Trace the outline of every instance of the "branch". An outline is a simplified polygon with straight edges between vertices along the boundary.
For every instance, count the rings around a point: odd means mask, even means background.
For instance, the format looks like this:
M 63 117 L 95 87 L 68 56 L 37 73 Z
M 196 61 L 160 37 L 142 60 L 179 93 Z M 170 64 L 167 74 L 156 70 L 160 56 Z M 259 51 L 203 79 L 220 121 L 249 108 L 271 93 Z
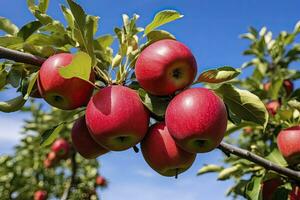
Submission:
M 240 148 L 226 143 L 225 142 L 221 142 L 221 144 L 217 147 L 221 150 L 227 155 L 229 152 L 229 154 L 233 154 L 240 157 L 253 162 L 269 170 L 271 170 L 288 177 L 291 179 L 300 181 L 300 172 L 288 168 L 282 167 L 268 160 L 256 155 L 257 154 L 251 153 L 252 152 Z
M 62 197 L 61 196 L 61 200 L 65 200 L 69 199 L 69 197 L 71 190 L 75 185 L 75 182 L 77 170 L 76 156 L 76 152 L 74 150 L 71 157 L 72 172 L 70 181 L 65 190 Z
M 0 59 L 2 58 L 12 60 L 18 62 L 35 65 L 38 66 L 42 65 L 43 63 L 46 59 L 41 57 L 26 53 L 21 52 L 19 51 L 13 50 L 0 46 Z

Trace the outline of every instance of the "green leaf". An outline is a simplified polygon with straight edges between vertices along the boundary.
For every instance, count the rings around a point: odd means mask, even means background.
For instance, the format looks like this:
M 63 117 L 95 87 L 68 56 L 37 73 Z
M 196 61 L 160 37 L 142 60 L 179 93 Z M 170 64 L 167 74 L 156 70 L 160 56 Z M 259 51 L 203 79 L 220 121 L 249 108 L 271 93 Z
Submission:
M 39 2 L 40 2 L 38 7 L 39 9 L 39 11 L 43 12 L 41 13 L 46 13 L 47 10 L 49 5 L 49 0 L 39 0 Z
M 60 124 L 51 128 L 47 130 L 42 134 L 41 139 L 40 145 L 43 147 L 45 147 L 53 143 L 56 138 L 57 138 L 59 133 L 60 133 L 63 128 L 65 124 L 63 123 Z
M 40 33 L 35 33 L 28 37 L 26 41 L 26 44 L 31 44 L 39 46 L 53 46 L 62 47 L 67 44 L 68 44 L 68 42 L 64 37 L 63 35 L 53 34 L 49 35 Z
M 220 172 L 218 176 L 218 180 L 226 180 L 230 178 L 232 176 L 237 173 L 240 173 L 241 165 L 236 165 L 228 168 L 226 168 L 221 171 Z
M 71 63 L 68 65 L 59 69 L 59 74 L 63 77 L 68 79 L 71 78 L 76 77 L 86 81 L 89 81 L 90 76 L 92 67 L 91 63 L 91 59 L 88 54 L 87 54 L 83 52 L 79 52 L 74 55 L 74 56 Z
M 269 115 L 264 104 L 257 96 L 246 90 L 242 90 L 235 87 L 229 84 L 224 84 L 219 87 L 216 91 L 223 99 L 225 103 L 232 112 L 239 117 L 244 120 L 248 121 L 253 122 L 264 127 L 265 128 L 267 124 Z
M 14 112 L 20 110 L 22 108 L 26 101 L 23 97 L 22 95 L 19 96 L 13 99 L 6 101 L 0 102 L 0 111 L 9 113 L 10 112 Z
M 0 91 L 6 84 L 7 72 L 4 70 L 0 70 Z
M 72 0 L 67 0 L 68 3 L 73 16 L 74 16 L 75 21 L 74 21 L 78 29 L 80 29 L 83 34 L 84 30 L 86 22 L 86 14 L 80 5 L 76 3 Z
M 7 47 L 11 45 L 19 44 L 23 43 L 23 39 L 18 37 L 10 36 L 2 36 L 4 37 L 0 37 L 0 45 L 4 47 Z
M 240 70 L 227 66 L 226 66 L 215 69 L 212 69 L 201 73 L 196 82 L 216 83 L 221 83 L 232 79 L 236 77 L 240 74 Z
M 250 184 L 249 182 L 246 188 L 246 195 L 247 199 L 252 200 L 262 200 L 261 189 L 262 188 L 261 183 L 263 178 L 262 176 L 258 177 L 254 176 L 251 179 Z
M 144 105 L 153 113 L 158 116 L 164 116 L 165 114 L 165 112 L 169 102 L 169 99 L 168 99 L 161 97 L 153 96 L 147 93 L 142 89 L 140 88 L 138 91 L 139 95 L 141 98 Z
M 183 17 L 179 12 L 172 10 L 165 10 L 156 14 L 152 22 L 145 28 L 144 35 L 146 35 L 158 27 L 175 20 L 179 19 Z
M 147 39 L 149 44 L 153 43 L 160 40 L 167 39 L 174 39 L 174 40 L 176 39 L 175 36 L 168 32 L 163 30 L 154 30 L 150 32 L 147 35 Z
M 284 167 L 288 166 L 287 162 L 285 160 L 282 155 L 279 151 L 278 148 L 274 148 L 270 154 L 265 157 L 267 159 L 279 165 Z
M 289 106 L 298 110 L 299 112 L 300 110 L 300 101 L 298 101 L 295 99 L 291 100 L 288 102 L 288 104 Z
M 104 49 L 111 46 L 113 44 L 114 38 L 113 36 L 108 34 L 109 35 L 104 35 L 99 37 L 96 39 L 98 42 Z
M 28 99 L 34 86 L 34 84 L 35 84 L 38 77 L 38 72 L 34 72 L 36 73 L 31 74 L 31 76 L 28 86 L 26 94 L 24 98 L 26 100 Z
M 18 27 L 10 21 L 10 20 L 3 17 L 0 17 L 0 30 L 2 30 L 11 35 L 15 35 L 18 31 Z
M 71 27 L 73 29 L 75 25 L 74 26 L 75 22 L 75 19 L 70 9 L 66 8 L 63 4 L 61 7 L 61 8 L 63 12 L 63 14 L 70 28 Z
M 206 165 L 202 167 L 202 168 L 198 170 L 197 175 L 201 175 L 207 173 L 214 172 L 218 172 L 224 169 L 223 168 L 223 167 L 217 165 L 209 164 L 211 165 Z
M 10 71 L 7 77 L 7 82 L 13 86 L 15 88 L 17 88 L 19 86 L 21 78 L 22 78 L 22 74 L 20 70 L 17 70 L 14 69 L 10 70 Z
M 22 40 L 25 40 L 36 31 L 43 25 L 38 21 L 33 21 L 31 22 L 30 22 L 23 26 L 20 30 L 17 35 L 19 37 L 24 39 Z

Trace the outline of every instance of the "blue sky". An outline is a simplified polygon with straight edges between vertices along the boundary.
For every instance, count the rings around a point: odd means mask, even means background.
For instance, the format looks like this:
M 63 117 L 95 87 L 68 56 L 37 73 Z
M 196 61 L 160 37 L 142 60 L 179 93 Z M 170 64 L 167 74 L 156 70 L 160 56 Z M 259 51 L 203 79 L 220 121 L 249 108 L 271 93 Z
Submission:
M 172 33 L 181 41 L 191 48 L 197 60 L 199 72 L 212 67 L 227 65 L 238 67 L 249 58 L 242 56 L 242 52 L 249 44 L 245 41 L 241 40 L 238 36 L 246 31 L 250 25 L 259 28 L 266 25 L 275 35 L 281 30 L 292 31 L 295 24 L 300 18 L 300 0 L 294 0 L 229 0 L 225 1 L 215 0 L 195 0 L 191 1 L 173 0 L 114 0 L 80 0 L 79 2 L 89 14 L 101 16 L 98 35 L 112 33 L 114 26 L 122 24 L 121 14 L 125 13 L 129 15 L 136 13 L 140 15 L 139 25 L 143 26 L 150 22 L 156 12 L 165 9 L 175 9 L 183 14 L 184 18 L 163 27 Z M 230 181 L 225 182 L 217 181 L 215 174 L 196 177 L 197 170 L 205 163 L 219 163 L 223 155 L 217 150 L 207 154 L 199 155 L 192 168 L 177 179 L 163 177 L 158 175 L 149 168 L 140 154 L 136 154 L 131 150 L 123 152 L 111 153 L 100 158 L 102 164 L 101 171 L 110 181 L 109 188 L 100 192 L 103 200 L 118 200 L 122 199 L 141 200 L 167 199 L 178 200 L 211 199 L 218 200 L 227 199 L 224 194 L 231 183 Z M 0 154 L 11 152 L 13 146 L 19 140 L 22 120 L 28 116 L 24 114 L 0 114 Z M 26 6 L 25 0 L 1 0 L 0 4 L 1 8 L 0 15 L 10 19 L 19 26 L 33 19 Z M 59 4 L 66 4 L 61 0 L 52 0 L 50 3 L 49 14 L 58 20 L 64 20 L 60 10 Z M 12 93 L 0 93 L 0 101 L 14 95 Z

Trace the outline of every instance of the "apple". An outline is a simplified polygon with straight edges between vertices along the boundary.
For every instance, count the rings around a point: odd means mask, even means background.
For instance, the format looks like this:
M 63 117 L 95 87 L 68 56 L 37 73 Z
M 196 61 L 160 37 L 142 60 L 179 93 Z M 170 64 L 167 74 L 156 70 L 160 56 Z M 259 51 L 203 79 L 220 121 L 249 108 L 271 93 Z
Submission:
M 265 200 L 271 200 L 273 199 L 273 195 L 276 191 L 279 186 L 283 184 L 282 180 L 278 178 L 274 178 L 263 182 L 262 187 L 262 199 Z
M 106 177 L 101 176 L 97 176 L 96 179 L 96 185 L 100 186 L 101 187 L 107 187 L 107 182 L 105 178 Z
M 53 162 L 47 158 L 43 161 L 43 164 L 46 169 L 47 168 L 51 168 L 53 166 Z
M 79 154 L 85 158 L 89 159 L 93 159 L 108 152 L 108 150 L 107 150 L 94 141 L 91 136 L 86 125 L 85 118 L 84 116 L 76 120 L 76 121 L 73 126 L 71 133 L 72 142 L 74 147 Z
M 271 86 L 271 82 L 268 82 L 263 84 L 263 89 L 267 92 L 268 92 Z
M 283 156 L 291 165 L 298 164 L 300 163 L 300 125 L 296 126 L 294 126 L 280 131 L 277 137 L 277 144 L 280 151 Z
M 108 150 L 117 151 L 125 150 L 134 146 L 141 141 L 147 132 L 149 121 L 149 112 L 144 106 L 137 92 L 127 87 L 118 85 L 112 85 L 102 89 L 92 97 L 88 104 L 86 111 L 86 123 L 91 135 L 95 141 Z
M 59 68 L 69 65 L 73 59 L 73 55 L 69 53 L 61 53 L 52 56 L 47 59 L 42 65 L 39 72 L 38 81 L 38 85 L 39 91 L 43 98 L 51 105 L 58 108 L 65 110 L 71 110 L 86 105 L 90 98 L 92 94 L 93 90 L 93 85 L 83 80 L 78 78 L 74 78 L 66 79 L 59 75 Z M 94 73 L 92 72 L 90 77 L 90 81 L 94 83 Z
M 276 115 L 277 111 L 281 105 L 281 104 L 280 102 L 276 100 L 273 100 L 271 101 L 266 104 L 266 107 L 270 115 L 271 114 L 272 116 Z
M 35 192 L 34 195 L 34 200 L 46 200 L 47 198 L 47 192 L 43 190 L 39 190 Z
M 190 85 L 193 81 L 196 75 L 197 71 L 197 66 L 196 61 L 193 55 L 189 49 L 183 44 L 175 40 L 168 39 L 164 39 L 156 42 L 150 45 L 143 50 L 139 56 L 136 62 L 135 69 L 135 73 L 137 80 L 141 86 L 148 92 L 154 95 L 163 96 L 172 94 L 176 91 L 184 88 Z
M 287 79 L 283 81 L 283 86 L 285 89 L 287 95 L 289 96 L 292 92 L 294 88 L 293 82 L 290 80 Z
M 57 160 L 57 156 L 55 152 L 52 151 L 48 153 L 47 158 L 51 161 L 56 161 Z
M 300 198 L 300 188 L 298 186 L 294 186 L 290 194 L 290 200 L 299 200 Z
M 177 145 L 172 137 L 169 132 L 164 122 L 160 122 L 151 126 L 147 134 L 141 143 L 141 148 L 144 158 L 151 168 L 160 174 L 164 176 L 176 176 L 190 168 L 196 158 L 196 154 L 190 153 L 185 151 Z
M 56 152 L 57 157 L 61 159 L 65 159 L 69 157 L 70 151 L 70 145 L 68 141 L 62 138 L 57 139 L 53 144 L 52 143 L 51 149 L 55 154 Z
M 194 153 L 198 153 L 209 152 L 218 146 L 222 140 L 226 131 L 227 125 L 227 113 L 225 105 L 221 99 L 211 90 L 204 88 L 191 88 L 193 89 L 188 89 L 180 93 L 172 99 L 167 108 L 165 117 L 167 126 L 170 133 L 180 147 L 189 152 Z
M 245 134 L 251 134 L 253 132 L 253 128 L 251 127 L 245 127 L 243 130 Z

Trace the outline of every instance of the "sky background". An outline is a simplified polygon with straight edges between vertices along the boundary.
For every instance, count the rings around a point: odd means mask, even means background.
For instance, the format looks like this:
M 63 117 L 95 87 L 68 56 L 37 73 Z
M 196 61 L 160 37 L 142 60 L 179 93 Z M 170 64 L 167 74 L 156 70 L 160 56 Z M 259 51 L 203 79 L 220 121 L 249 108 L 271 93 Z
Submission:
M 80 0 L 79 2 L 89 14 L 101 16 L 98 35 L 113 33 L 113 28 L 122 24 L 121 14 L 125 13 L 129 15 L 136 13 L 141 16 L 138 25 L 143 26 L 147 25 L 158 11 L 165 9 L 174 9 L 183 14 L 184 18 L 163 27 L 175 35 L 177 39 L 190 47 L 197 60 L 199 72 L 212 67 L 228 65 L 239 68 L 243 62 L 248 61 L 249 57 L 242 56 L 242 51 L 247 48 L 248 42 L 244 40 L 239 39 L 239 35 L 246 32 L 249 26 L 260 28 L 266 25 L 276 36 L 280 30 L 292 31 L 296 22 L 300 19 L 300 0 L 228 0 L 224 1 L 216 0 L 196 0 L 192 1 L 172 0 L 129 0 Z M 161 199 L 180 200 L 201 200 L 210 199 L 219 200 L 226 199 L 225 192 L 232 183 L 230 181 L 222 182 L 216 180 L 216 174 L 212 174 L 196 177 L 197 170 L 207 163 L 219 163 L 223 155 L 217 150 L 210 153 L 198 155 L 197 160 L 189 171 L 179 176 L 179 179 L 167 178 L 158 175 L 148 167 L 141 154 L 136 154 L 131 150 L 123 152 L 110 153 L 100 158 L 102 166 L 100 170 L 110 183 L 108 189 L 101 191 L 102 200 L 111 200 L 129 199 L 134 200 L 157 200 Z M 0 154 L 11 153 L 14 145 L 18 143 L 23 120 L 30 116 L 21 113 L 5 114 L 0 113 Z M 0 16 L 8 18 L 14 23 L 20 26 L 29 21 L 34 19 L 27 9 L 26 0 L 0 0 Z M 59 20 L 64 21 L 63 15 L 61 14 L 59 4 L 66 4 L 61 0 L 51 0 L 48 14 Z M 0 101 L 13 97 L 14 93 L 6 93 L 0 92 Z

